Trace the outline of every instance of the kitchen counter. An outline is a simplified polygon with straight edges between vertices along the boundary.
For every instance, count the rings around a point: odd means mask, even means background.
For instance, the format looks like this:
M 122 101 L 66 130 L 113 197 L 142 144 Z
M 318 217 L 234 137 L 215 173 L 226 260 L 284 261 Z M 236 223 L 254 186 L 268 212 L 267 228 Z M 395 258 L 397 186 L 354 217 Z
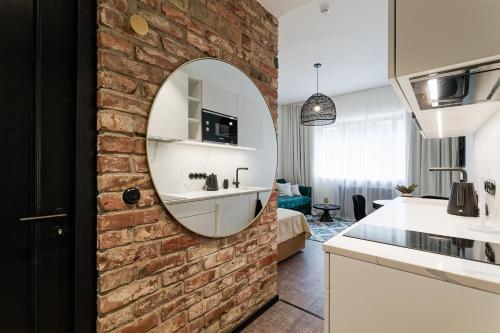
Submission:
M 397 198 L 385 206 L 379 209 L 351 227 L 324 243 L 323 248 L 325 252 L 386 267 L 481 290 L 500 295 L 500 266 L 411 249 L 343 236 L 347 232 L 360 224 L 366 224 L 429 233 L 439 235 L 464 238 L 493 243 L 493 250 L 500 256 L 500 235 L 470 230 L 468 226 L 477 226 L 480 222 L 480 218 L 462 217 L 446 214 L 447 201 L 439 200 L 412 198 Z
M 238 188 L 220 189 L 217 191 L 206 191 L 202 190 L 198 191 L 192 191 L 173 193 L 161 194 L 160 197 L 163 202 L 167 205 L 177 204 L 203 200 L 214 199 L 226 197 L 234 196 L 272 191 L 272 188 L 258 187 L 244 187 L 242 188 Z

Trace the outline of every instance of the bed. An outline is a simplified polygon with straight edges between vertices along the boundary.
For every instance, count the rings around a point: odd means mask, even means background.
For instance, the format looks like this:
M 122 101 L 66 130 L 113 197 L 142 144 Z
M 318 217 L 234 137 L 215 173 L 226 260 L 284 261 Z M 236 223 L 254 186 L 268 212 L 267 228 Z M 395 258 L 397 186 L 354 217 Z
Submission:
M 278 208 L 277 212 L 278 220 L 277 251 L 278 249 L 278 262 L 282 261 L 302 250 L 305 246 L 305 241 L 311 234 L 304 214 L 297 211 L 282 208 Z

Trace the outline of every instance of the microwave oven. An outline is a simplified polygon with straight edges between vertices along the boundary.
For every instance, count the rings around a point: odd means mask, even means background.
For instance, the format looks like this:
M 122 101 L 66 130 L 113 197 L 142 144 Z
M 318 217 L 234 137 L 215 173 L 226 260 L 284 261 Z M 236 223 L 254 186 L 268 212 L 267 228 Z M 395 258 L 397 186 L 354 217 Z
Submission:
M 238 140 L 237 136 L 238 130 L 238 120 L 237 118 L 205 109 L 202 109 L 202 141 L 205 142 L 218 143 L 232 145 L 238 145 Z

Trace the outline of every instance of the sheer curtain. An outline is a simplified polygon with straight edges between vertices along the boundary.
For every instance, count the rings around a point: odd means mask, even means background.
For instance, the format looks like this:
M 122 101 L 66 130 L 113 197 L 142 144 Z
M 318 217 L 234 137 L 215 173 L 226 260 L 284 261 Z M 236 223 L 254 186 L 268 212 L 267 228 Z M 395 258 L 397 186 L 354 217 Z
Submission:
M 294 184 L 310 186 L 312 182 L 312 151 L 314 146 L 313 137 L 313 128 L 300 125 L 301 109 L 303 102 L 299 102 L 280 106 L 278 115 L 279 147 L 279 157 L 278 176 Z
M 404 108 L 390 86 L 333 97 L 338 111 L 337 120 L 334 125 L 314 127 L 313 170 L 313 192 L 314 202 L 322 202 L 326 196 L 331 203 L 341 206 L 341 216 L 354 218 L 352 195 L 361 193 L 367 200 L 367 213 L 372 212 L 372 201 L 378 199 L 392 199 L 396 194 L 394 187 L 399 183 L 406 183 L 406 162 L 407 158 L 406 143 L 406 132 L 407 116 Z

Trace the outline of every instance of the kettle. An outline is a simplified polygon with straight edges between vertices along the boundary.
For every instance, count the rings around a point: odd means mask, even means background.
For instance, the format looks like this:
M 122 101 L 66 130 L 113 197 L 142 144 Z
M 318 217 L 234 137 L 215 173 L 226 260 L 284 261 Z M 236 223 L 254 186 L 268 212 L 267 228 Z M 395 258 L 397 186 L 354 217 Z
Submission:
M 207 191 L 218 191 L 218 185 L 217 176 L 213 173 L 209 175 L 208 175 L 206 179 L 205 186 L 203 186 L 203 189 Z
M 429 169 L 429 171 L 457 171 L 462 173 L 462 179 L 458 182 L 453 182 L 452 186 L 451 195 L 448 204 L 447 210 L 448 214 L 469 217 L 475 217 L 479 216 L 478 198 L 477 193 L 474 188 L 474 184 L 471 182 L 467 182 L 467 173 L 465 169 L 461 168 L 435 167 Z

